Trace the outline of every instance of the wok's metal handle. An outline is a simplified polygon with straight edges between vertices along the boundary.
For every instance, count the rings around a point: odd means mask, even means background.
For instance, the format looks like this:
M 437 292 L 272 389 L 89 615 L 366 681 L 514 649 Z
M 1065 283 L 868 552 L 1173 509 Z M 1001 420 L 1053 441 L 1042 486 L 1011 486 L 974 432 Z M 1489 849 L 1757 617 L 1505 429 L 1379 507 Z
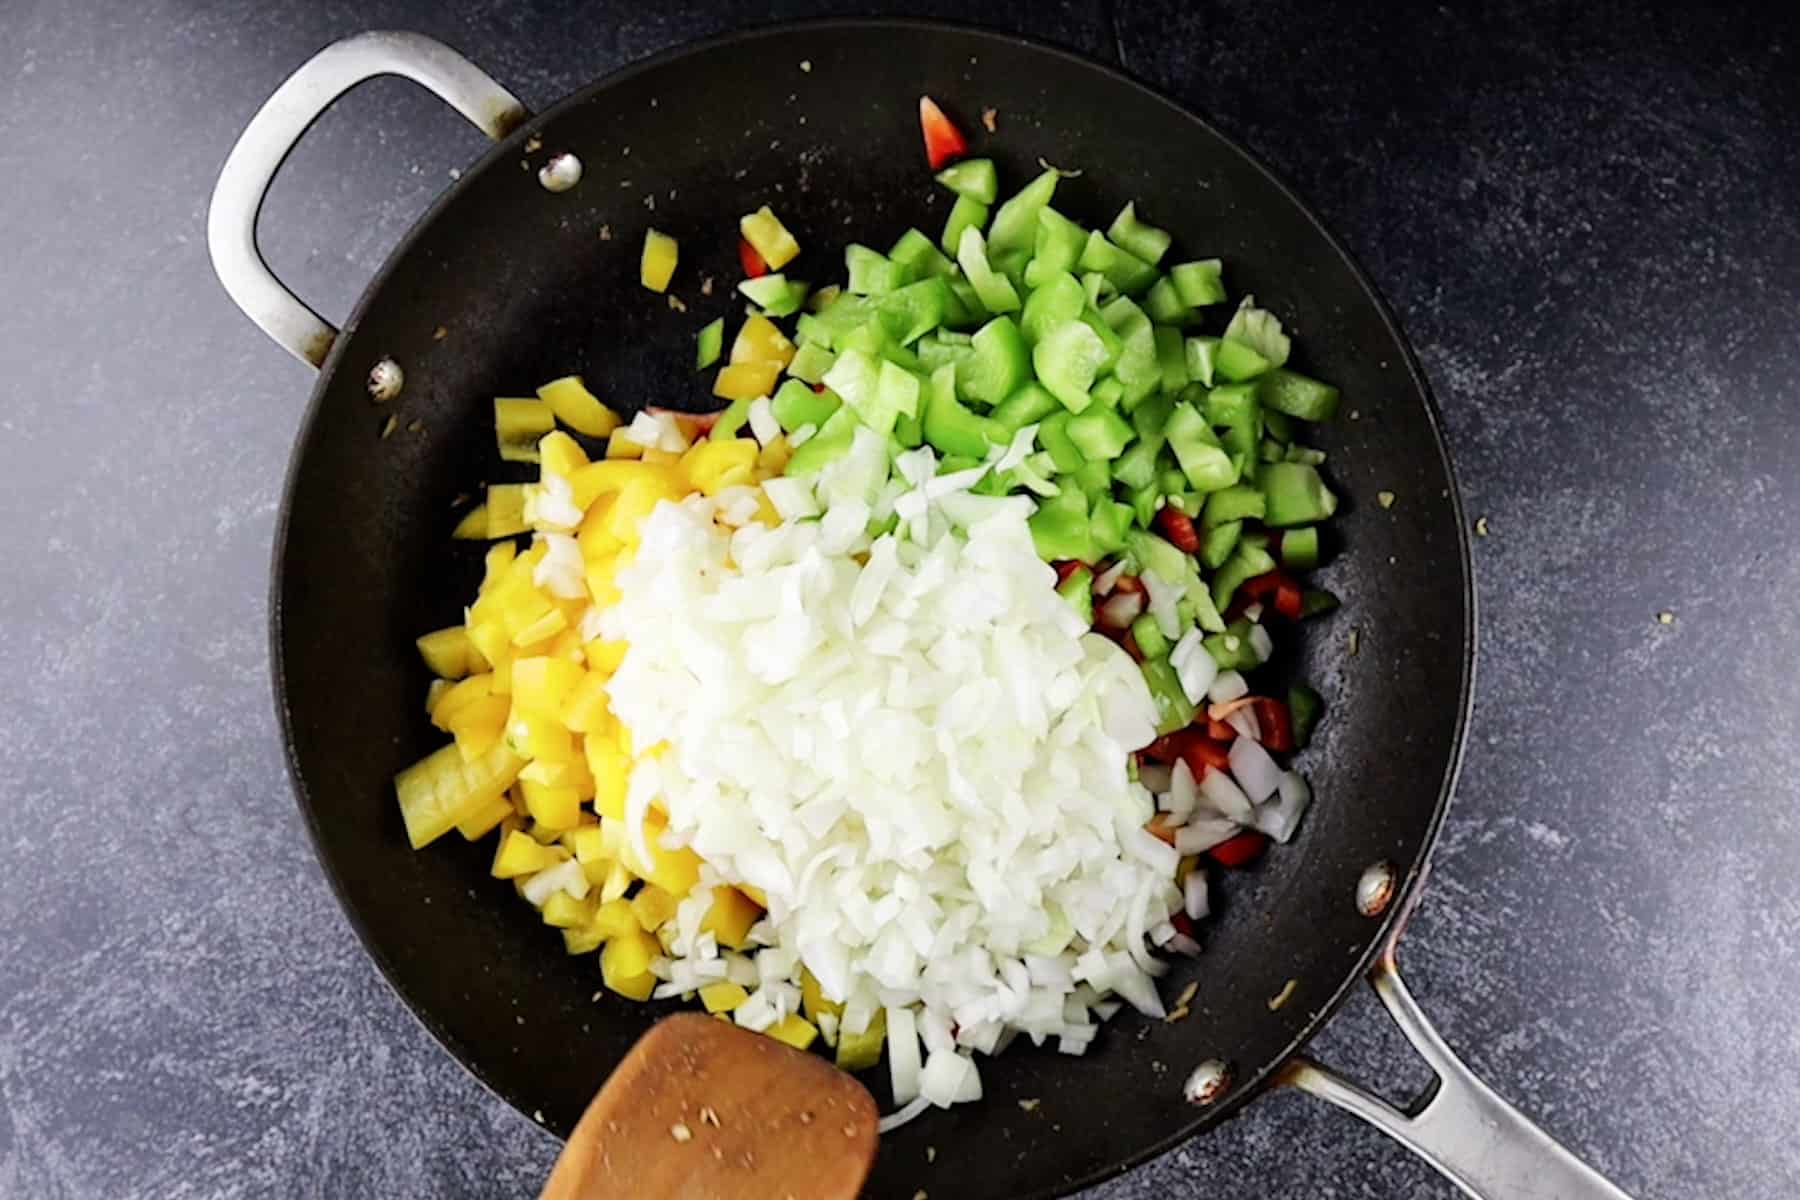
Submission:
M 270 270 L 257 246 L 256 223 L 266 193 L 279 167 L 312 123 L 344 92 L 373 77 L 392 74 L 408 78 L 430 90 L 497 142 L 519 126 L 530 114 L 514 95 L 461 55 L 435 40 L 413 33 L 372 30 L 328 45 L 287 78 L 252 118 L 225 161 L 211 200 L 208 224 L 209 249 L 217 275 L 237 305 L 278 344 L 315 368 L 321 366 L 339 331 L 291 292 Z
M 1366 1120 L 1426 1160 L 1465 1193 L 1480 1200 L 1630 1200 L 1625 1193 L 1571 1153 L 1477 1078 L 1444 1042 L 1401 981 L 1391 940 L 1370 973 L 1370 982 L 1395 1023 L 1437 1076 L 1436 1082 L 1404 1110 L 1392 1106 L 1355 1083 L 1302 1056 L 1289 1061 L 1280 1081 L 1326 1100 Z

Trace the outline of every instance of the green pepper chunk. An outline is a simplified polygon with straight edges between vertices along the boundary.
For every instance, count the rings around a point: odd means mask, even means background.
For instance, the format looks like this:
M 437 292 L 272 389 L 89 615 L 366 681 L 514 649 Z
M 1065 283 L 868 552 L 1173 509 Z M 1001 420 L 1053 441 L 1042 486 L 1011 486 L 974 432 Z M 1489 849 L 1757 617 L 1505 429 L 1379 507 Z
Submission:
M 1191 309 L 1226 302 L 1227 295 L 1222 279 L 1222 262 L 1218 258 L 1177 264 L 1169 269 L 1169 277 L 1181 301 Z
M 1050 455 L 1054 469 L 1060 473 L 1071 473 L 1081 468 L 1087 462 L 1069 436 L 1067 427 L 1073 416 L 1065 410 L 1061 410 L 1040 422 L 1036 441 Z
M 1030 251 L 1034 246 L 1039 214 L 1050 202 L 1060 177 L 1058 171 L 1047 169 L 1004 203 L 995 213 L 990 238 L 993 253 L 998 254 L 1008 251 Z
M 728 440 L 736 437 L 739 431 L 747 424 L 750 406 L 753 400 L 747 398 L 739 398 L 731 403 L 716 419 L 707 440 L 721 441 Z
M 757 278 L 743 280 L 738 285 L 738 290 L 768 317 L 783 317 L 799 312 L 805 301 L 809 285 L 798 280 L 790 281 L 782 273 L 771 273 Z
M 1330 420 L 1335 416 L 1339 401 L 1338 388 L 1284 368 L 1275 368 L 1259 379 L 1259 394 L 1265 406 L 1297 419 L 1317 422 Z
M 915 279 L 952 276 L 955 272 L 955 264 L 938 249 L 925 234 L 915 228 L 909 228 L 890 250 L 888 258 L 910 272 Z
M 1088 462 L 1107 462 L 1119 457 L 1134 437 L 1131 425 L 1114 411 L 1098 405 L 1094 405 L 1072 417 L 1067 426 L 1068 437 Z
M 1229 607 L 1232 596 L 1240 585 L 1251 579 L 1275 569 L 1276 563 L 1263 547 L 1257 544 L 1246 534 L 1241 538 L 1231 557 L 1219 567 L 1213 579 L 1210 595 L 1216 610 L 1223 611 Z
M 1296 570 L 1312 569 L 1318 565 L 1320 557 L 1319 531 L 1316 525 L 1285 529 L 1280 544 L 1280 554 L 1283 566 Z
M 1079 261 L 1079 265 L 1083 271 L 1098 271 L 1123 295 L 1136 295 L 1146 290 L 1158 279 L 1158 273 L 1153 266 L 1112 242 L 1097 230 L 1090 234 Z
M 963 231 L 956 255 L 957 261 L 984 308 L 989 312 L 997 314 L 1017 311 L 1020 307 L 1019 297 L 1011 281 L 1004 275 L 994 270 L 990 264 L 985 240 L 979 229 L 969 228 Z
M 1007 316 L 997 316 L 984 325 L 973 337 L 971 354 L 957 363 L 958 390 L 964 398 L 991 408 L 1004 400 L 1029 379 L 1030 357 L 1017 325 Z
M 1204 648 L 1214 660 L 1220 670 L 1249 671 L 1261 664 L 1250 637 L 1250 631 L 1254 623 L 1242 617 L 1231 622 L 1224 631 L 1207 635 L 1202 642 Z
M 1183 303 L 1169 278 L 1165 276 L 1157 280 L 1145 293 L 1144 302 L 1145 311 L 1155 322 L 1179 326 L 1192 317 L 1192 309 Z
M 1087 231 L 1047 205 L 1039 210 L 1032 267 L 1045 273 L 1074 271 L 1087 240 Z M 1031 286 L 1041 286 L 1034 281 Z
M 1295 749 L 1303 749 L 1308 745 L 1322 711 L 1322 699 L 1316 691 L 1304 684 L 1295 684 L 1287 691 L 1287 705 Z
M 1074 276 L 1066 272 L 1058 272 L 1046 279 L 1029 294 L 1025 300 L 1019 323 L 1027 344 L 1036 345 L 1052 328 L 1080 318 L 1086 307 L 1085 294 Z
M 723 318 L 716 318 L 701 328 L 696 338 L 696 370 L 703 370 L 717 362 L 722 352 L 723 326 Z
M 845 249 L 847 276 L 846 290 L 852 294 L 877 296 L 887 294 L 912 281 L 910 273 L 906 268 L 867 246 L 851 242 Z
M 946 312 L 953 300 L 949 284 L 944 278 L 932 277 L 899 288 L 882 296 L 877 312 L 885 330 L 902 345 L 909 345 L 942 324 Z
M 1191 382 L 1208 387 L 1213 385 L 1215 374 L 1215 361 L 1220 338 L 1206 336 L 1187 337 L 1185 344 L 1189 378 Z
M 790 376 L 810 384 L 820 382 L 835 360 L 835 356 L 831 351 L 816 343 L 806 342 L 799 345 L 787 369 Z
M 789 379 L 783 383 L 771 400 L 773 414 L 783 430 L 790 434 L 807 424 L 820 429 L 841 405 L 841 399 L 829 391 L 815 392 L 811 386 L 797 379 Z
M 1188 699 L 1176 671 L 1166 658 L 1146 659 L 1140 667 L 1158 713 L 1157 731 L 1159 735 L 1174 733 L 1192 723 L 1196 710 L 1195 704 Z
M 1265 433 L 1268 437 L 1285 446 L 1293 440 L 1294 433 L 1292 419 L 1287 414 L 1264 405 L 1262 409 Z
M 1167 393 L 1180 393 L 1188 383 L 1184 344 L 1180 331 L 1172 326 L 1156 325 L 1153 329 L 1155 353 L 1160 370 L 1162 390 Z
M 1338 597 L 1327 589 L 1306 589 L 1302 595 L 1302 620 L 1326 614 L 1338 608 L 1340 604 Z
M 1208 527 L 1203 531 L 1201 549 L 1199 555 L 1201 563 L 1209 570 L 1217 570 L 1227 561 L 1237 545 L 1243 526 L 1242 521 L 1232 520 Z
M 960 161 L 938 172 L 935 178 L 939 183 L 960 197 L 966 197 L 989 206 L 997 199 L 998 182 L 996 166 L 991 159 L 981 158 Z
M 1259 471 L 1258 483 L 1265 496 L 1264 524 L 1274 527 L 1316 524 L 1335 513 L 1338 498 L 1326 487 L 1315 466 L 1302 463 L 1280 462 L 1264 464 Z
M 1166 426 L 1169 446 L 1180 464 L 1182 473 L 1195 490 L 1207 493 L 1230 486 L 1237 481 L 1239 473 L 1229 454 L 1222 448 L 1198 410 L 1188 404 L 1177 405 Z
M 1057 587 L 1057 593 L 1074 608 L 1085 624 L 1092 625 L 1094 612 L 1092 591 L 1093 571 L 1083 564 L 1074 569 Z
M 1155 461 L 1161 442 L 1160 436 L 1156 441 L 1140 439 L 1132 443 L 1115 462 L 1113 468 L 1113 477 L 1134 491 L 1147 488 L 1155 495 L 1162 494 L 1154 486 L 1156 479 Z
M 960 244 L 962 233 L 969 228 L 980 230 L 986 226 L 989 215 L 989 205 L 960 194 L 948 215 L 940 243 L 941 250 L 954 258 Z
M 1270 362 L 1255 350 L 1241 342 L 1227 339 L 1222 341 L 1217 347 L 1213 364 L 1215 373 L 1228 381 L 1239 382 L 1250 380 L 1271 370 Z
M 944 365 L 953 365 L 974 352 L 967 337 L 948 330 L 939 329 L 920 338 L 913 348 L 924 370 L 930 372 Z
M 1060 402 L 1039 384 L 1033 382 L 1025 384 L 994 409 L 990 417 L 1009 433 L 1015 433 L 1026 425 L 1040 421 L 1061 409 Z
M 1006 443 L 1008 431 L 990 418 L 976 414 L 961 403 L 956 394 L 956 367 L 944 365 L 933 372 L 927 384 L 922 429 L 924 439 L 944 455 L 961 455 L 980 460 L 993 445 Z
M 784 471 L 785 476 L 804 477 L 817 473 L 822 467 L 840 458 L 849 450 L 859 423 L 853 409 L 844 404 L 831 416 L 815 435 L 795 450 Z
M 1127 535 L 1133 523 L 1134 513 L 1132 506 L 1114 501 L 1108 496 L 1091 500 L 1090 530 L 1098 553 L 1104 555 L 1114 554 L 1124 549 Z
M 1206 502 L 1204 524 L 1211 526 L 1247 519 L 1261 520 L 1265 511 L 1265 500 L 1261 491 L 1245 485 L 1235 485 L 1209 494 Z
M 1105 358 L 1105 345 L 1099 336 L 1085 323 L 1077 319 L 1066 321 L 1045 333 L 1032 352 L 1032 363 L 1040 382 L 1071 412 L 1081 413 L 1091 405 L 1090 389 Z
M 1142 222 L 1135 213 L 1135 202 L 1129 202 L 1117 215 L 1107 231 L 1109 240 L 1146 263 L 1153 265 L 1160 261 L 1172 243 L 1172 236 L 1165 231 Z
M 1085 493 L 1075 488 L 1064 488 L 1056 495 L 1043 500 L 1028 522 L 1038 556 L 1047 561 L 1072 560 L 1091 562 L 1095 557 Z

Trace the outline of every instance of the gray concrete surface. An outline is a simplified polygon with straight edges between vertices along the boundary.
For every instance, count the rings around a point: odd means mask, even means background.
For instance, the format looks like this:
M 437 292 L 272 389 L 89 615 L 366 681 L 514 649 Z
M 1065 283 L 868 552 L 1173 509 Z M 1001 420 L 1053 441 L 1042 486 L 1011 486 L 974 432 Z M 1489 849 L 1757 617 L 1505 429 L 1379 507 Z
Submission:
M 980 16 L 1113 59 L 1204 111 L 1275 164 L 1339 232 L 1395 304 L 1443 404 L 1468 506 L 1490 532 L 1475 544 L 1483 625 L 1476 721 L 1461 790 L 1406 949 L 1412 984 L 1451 1042 L 1503 1092 L 1639 1197 L 1780 1197 L 1797 1187 L 1800 904 L 1796 650 L 1800 648 L 1800 226 L 1800 75 L 1793 18 L 1693 6 L 1178 4 L 1031 5 L 1002 0 Z M 410 0 L 282 6 L 10 0 L 0 41 L 0 295 L 0 681 L 0 1196 L 530 1196 L 557 1146 L 448 1060 L 377 979 L 323 883 L 286 789 L 266 676 L 265 573 L 277 488 L 309 377 L 250 327 L 216 287 L 204 254 L 204 207 L 218 163 L 247 116 L 288 70 L 330 39 L 370 26 L 413 27 L 459 45 L 536 106 L 609 68 L 693 35 L 828 5 L 423 4 Z M 382 256 L 479 143 L 424 95 L 391 81 L 367 87 L 323 121 L 280 182 L 265 221 L 271 258 L 325 312 L 341 314 Z M 1376 1133 L 1301 1097 L 1274 1096 L 1216 1133 L 1094 1193 L 1108 1198 L 1449 1196 L 1450 1190 Z M 1315 1044 L 1318 1056 L 1403 1094 L 1423 1079 L 1372 1002 L 1359 998 Z

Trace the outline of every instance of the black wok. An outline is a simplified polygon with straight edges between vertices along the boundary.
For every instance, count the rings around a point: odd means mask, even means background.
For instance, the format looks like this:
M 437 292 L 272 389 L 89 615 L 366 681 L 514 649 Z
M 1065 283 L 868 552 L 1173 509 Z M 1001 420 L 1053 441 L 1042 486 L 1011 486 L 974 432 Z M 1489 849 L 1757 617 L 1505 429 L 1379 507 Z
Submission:
M 927 1117 L 885 1139 L 870 1192 L 881 1197 L 1050 1195 L 1095 1182 L 1176 1144 L 1278 1082 L 1295 1083 L 1362 1112 L 1485 1195 L 1509 1195 L 1532 1176 L 1556 1194 L 1618 1195 L 1491 1095 L 1438 1044 L 1393 975 L 1390 949 L 1447 806 L 1467 720 L 1474 649 L 1473 591 L 1462 517 L 1432 398 L 1389 311 L 1347 254 L 1292 193 L 1221 133 L 1115 71 L 1007 36 L 907 22 L 845 21 L 763 30 L 672 52 L 618 72 L 535 117 L 458 55 L 410 35 L 369 34 L 329 48 L 288 82 L 247 130 L 220 180 L 209 233 L 227 289 L 274 338 L 321 369 L 291 465 L 273 554 L 272 649 L 275 690 L 296 790 L 324 867 L 373 958 L 428 1029 L 484 1083 L 559 1134 L 567 1132 L 612 1065 L 664 1007 L 601 996 L 594 958 L 567 959 L 532 911 L 486 874 L 490 849 L 451 839 L 412 853 L 392 798 L 392 774 L 438 744 L 420 709 L 426 677 L 410 643 L 420 632 L 455 622 L 479 575 L 480 550 L 447 539 L 457 498 L 504 474 L 494 456 L 489 399 L 578 371 L 615 406 L 706 406 L 691 360 L 694 330 L 733 310 L 735 215 L 772 202 L 807 247 L 793 274 L 829 279 L 849 237 L 884 245 L 910 225 L 937 230 L 948 203 L 921 164 L 914 99 L 939 97 L 1016 187 L 1046 160 L 1084 172 L 1058 189 L 1057 207 L 1093 225 L 1129 198 L 1192 253 L 1223 256 L 1235 291 L 1250 291 L 1300 333 L 1301 366 L 1342 386 L 1346 417 L 1321 433 L 1336 484 L 1347 498 L 1326 582 L 1349 601 L 1342 614 L 1310 628 L 1287 668 L 1322 685 L 1330 716 L 1302 763 L 1320 796 L 1295 842 L 1228 880 L 1201 959 L 1178 967 L 1165 988 L 1199 982 L 1190 1017 L 1174 1024 L 1121 1017 L 1081 1060 L 1021 1045 L 984 1067 L 985 1101 Z M 501 142 L 449 189 L 394 251 L 339 334 L 293 299 L 260 263 L 252 226 L 264 187 L 295 139 L 337 93 L 375 73 L 404 73 L 433 88 Z M 1390 1109 L 1295 1056 L 1359 978 L 1369 975 L 1443 1081 L 1409 1113 Z M 680 313 L 636 286 L 637 253 L 648 222 L 681 237 Z M 997 109 L 999 133 L 984 135 L 977 115 Z M 399 394 L 372 405 L 371 371 L 382 386 Z M 1372 502 L 1379 489 L 1404 498 L 1389 511 Z

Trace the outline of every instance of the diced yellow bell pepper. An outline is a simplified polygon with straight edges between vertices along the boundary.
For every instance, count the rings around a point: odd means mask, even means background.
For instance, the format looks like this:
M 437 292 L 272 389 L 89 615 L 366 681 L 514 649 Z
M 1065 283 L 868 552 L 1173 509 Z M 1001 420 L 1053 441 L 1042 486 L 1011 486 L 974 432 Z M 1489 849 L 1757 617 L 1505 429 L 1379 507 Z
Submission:
M 540 460 L 538 446 L 539 440 L 555 429 L 555 414 L 549 405 L 538 399 L 498 398 L 494 401 L 496 439 L 501 458 L 506 461 L 536 462 Z
M 713 1014 L 730 1012 L 748 1000 L 748 992 L 741 985 L 726 981 L 703 985 L 699 990 L 700 999 L 706 1011 Z
M 628 838 L 622 858 L 626 865 L 642 878 L 658 885 L 678 898 L 686 896 L 698 881 L 700 862 L 698 855 L 690 848 L 669 849 L 659 843 L 667 822 L 653 810 L 645 821 L 645 839 L 651 858 L 648 864 L 640 862 L 636 851 Z
M 470 649 L 480 656 L 491 672 L 495 663 L 509 660 L 512 656 L 509 633 L 501 620 L 493 619 L 472 624 L 467 627 Z
M 472 762 L 486 754 L 501 741 L 510 707 L 510 700 L 504 694 L 481 698 L 459 709 L 448 719 L 448 730 L 455 739 L 457 749 L 465 762 Z
M 782 520 L 779 512 L 775 507 L 765 492 L 758 492 L 758 509 L 754 519 L 771 528 L 781 525 Z
M 506 737 L 508 743 L 521 757 L 561 762 L 573 758 L 574 748 L 569 731 L 554 718 L 536 711 L 520 708 L 515 705 L 508 719 Z
M 477 700 L 492 695 L 493 678 L 490 672 L 466 677 L 444 691 L 439 697 L 431 712 L 432 721 L 438 728 L 448 731 L 450 718 L 460 709 Z
M 543 475 L 554 474 L 566 478 L 589 463 L 588 455 L 574 438 L 562 430 L 554 430 L 540 439 L 537 447 Z
M 630 645 L 622 641 L 609 641 L 596 639 L 585 644 L 584 648 L 590 671 L 608 678 L 617 671 Z
M 508 790 L 507 797 L 512 804 L 519 829 L 524 829 L 524 824 L 529 818 L 522 791 L 516 784 Z
M 603 860 L 580 864 L 584 876 L 587 880 L 591 889 L 599 889 L 603 887 L 613 866 L 611 862 Z
M 604 609 L 616 604 L 622 599 L 622 593 L 615 583 L 616 575 L 619 569 L 619 557 L 614 555 L 586 564 L 584 575 L 590 601 L 597 607 Z
M 611 864 L 606 877 L 601 887 L 601 899 L 603 903 L 623 898 L 637 880 L 623 863 L 615 859 Z
M 488 540 L 488 511 L 485 504 L 478 504 L 460 519 L 452 532 L 452 538 L 464 540 Z
M 566 953 L 573 955 L 592 953 L 602 945 L 605 939 L 599 932 L 589 927 L 566 928 L 561 931 Z
M 507 537 L 526 532 L 529 528 L 524 516 L 525 502 L 525 484 L 489 484 L 486 491 L 487 537 L 491 539 Z
M 715 496 L 726 487 L 749 484 L 758 452 L 758 445 L 753 439 L 735 438 L 721 441 L 706 440 L 698 443 L 683 455 L 680 466 L 691 486 L 708 496 Z
M 661 485 L 665 492 L 679 495 L 683 489 L 680 475 L 659 464 L 645 462 L 640 459 L 607 459 L 584 467 L 572 474 L 569 481 L 577 504 L 586 507 L 602 496 L 622 493 L 634 482 L 643 481 Z
M 757 458 L 757 467 L 772 477 L 783 474 L 794 451 L 785 434 L 776 436 L 767 446 L 762 448 Z
M 630 438 L 626 427 L 621 427 L 610 434 L 605 455 L 606 460 L 636 459 L 641 457 L 644 447 Z
M 648 884 L 631 899 L 632 910 L 642 928 L 652 931 L 659 929 L 675 915 L 677 902 L 668 892 L 654 884 Z
M 742 892 L 760 907 L 766 910 L 768 906 L 767 894 L 760 888 L 752 884 L 744 883 L 736 885 L 738 890 Z
M 675 239 L 653 228 L 647 228 L 640 260 L 640 282 L 646 289 L 659 293 L 666 291 L 678 261 L 678 244 Z
M 582 523 L 577 532 L 577 542 L 585 561 L 590 562 L 598 561 L 618 550 L 621 545 L 611 532 L 608 522 L 613 496 L 603 496 L 587 507 Z M 634 461 L 630 460 L 606 460 L 611 461 Z
M 507 833 L 498 846 L 491 870 L 493 877 L 507 879 L 524 877 L 555 866 L 567 859 L 567 852 L 559 846 L 542 845 L 525 832 L 514 830 Z
M 578 673 L 578 678 L 565 695 L 558 711 L 563 724 L 572 731 L 585 734 L 593 730 L 606 731 L 610 719 L 609 698 L 606 688 L 608 676 L 570 664 Z M 515 681 L 515 696 L 518 687 Z
M 638 541 L 638 526 L 661 501 L 679 501 L 687 493 L 676 472 L 670 471 L 662 478 L 638 478 L 631 481 L 620 492 L 607 514 L 606 530 L 624 546 L 635 546 Z
M 596 735 L 588 738 L 584 745 L 584 755 L 594 786 L 594 809 L 600 816 L 622 821 L 625 814 L 625 800 L 629 785 L 631 761 L 613 744 Z
M 562 842 L 575 856 L 578 861 L 584 864 L 607 861 L 607 856 L 604 850 L 604 840 L 598 822 L 591 824 L 585 824 L 570 830 L 564 835 Z
M 575 827 L 580 815 L 580 795 L 574 787 L 551 785 L 521 779 L 521 785 L 529 813 L 536 824 L 550 830 L 563 831 Z
M 494 679 L 493 690 L 496 695 L 510 695 L 512 666 L 513 659 L 512 655 L 508 654 L 494 661 L 492 671 Z
M 511 639 L 513 645 L 519 647 L 533 647 L 552 638 L 569 627 L 569 621 L 563 610 L 551 604 L 547 610 L 533 620 L 517 629 Z
M 760 314 L 751 314 L 741 327 L 731 349 L 729 359 L 730 364 L 751 363 L 772 363 L 783 370 L 787 367 L 796 353 L 796 347 L 771 320 Z
M 750 928 L 762 915 L 762 910 L 747 896 L 732 887 L 717 887 L 713 893 L 713 903 L 700 925 L 700 931 L 713 933 L 719 944 L 732 949 L 745 949 L 748 944 L 747 934 Z
M 810 971 L 803 967 L 801 984 L 803 1012 L 816 1023 L 822 1015 L 842 1016 L 843 1005 L 828 999 L 823 992 L 820 984 Z
M 679 935 L 679 931 L 673 922 L 667 922 L 653 931 L 665 955 L 673 956 L 675 943 Z M 691 1000 L 691 994 L 683 997 Z
M 801 252 L 797 241 L 768 206 L 764 205 L 755 212 L 740 218 L 740 233 L 772 271 L 778 270 L 794 259 Z
M 657 982 L 649 970 L 649 963 L 661 954 L 661 946 L 653 936 L 641 931 L 609 939 L 601 953 L 602 976 L 606 986 L 611 990 L 628 998 L 641 1001 L 649 998 Z
M 546 902 L 540 913 L 544 922 L 554 927 L 566 929 L 589 926 L 598 904 L 591 899 L 577 900 L 566 891 L 557 890 Z
M 578 432 L 591 437 L 605 437 L 621 425 L 620 417 L 601 402 L 588 390 L 579 376 L 567 376 L 548 383 L 537 389 L 538 396 L 552 407 L 558 419 Z
M 714 395 L 729 400 L 752 400 L 769 395 L 781 370 L 780 366 L 773 363 L 743 362 L 730 364 L 720 370 L 715 378 L 712 390 Z
M 560 838 L 567 828 L 559 826 L 551 826 L 533 821 L 526 831 L 529 836 L 540 845 L 561 849 Z
M 497 827 L 513 812 L 510 800 L 502 794 L 489 802 L 488 806 L 457 824 L 458 831 L 465 840 L 474 841 L 478 840 Z
M 668 466 L 678 465 L 682 452 L 671 450 L 665 450 L 655 447 L 646 447 L 643 452 L 642 459 L 644 463 L 653 465 Z
M 521 707 L 548 714 L 559 712 L 565 700 L 586 674 L 582 666 L 555 657 L 519 657 L 513 663 L 512 690 L 513 702 Z
M 837 1042 L 835 1060 L 837 1066 L 840 1070 L 851 1072 L 869 1069 L 880 1061 L 886 1030 L 885 1010 L 877 1009 L 867 1028 L 862 1033 L 848 1034 L 840 1031 Z
M 806 1050 L 818 1036 L 818 1029 L 809 1021 L 797 1014 L 789 1014 L 779 1022 L 763 1031 L 767 1036 L 800 1050 Z
M 615 897 L 610 899 L 603 898 L 592 919 L 593 926 L 607 939 L 626 937 L 643 931 L 627 900 Z
M 510 541 L 497 543 L 489 548 L 484 557 L 484 577 L 479 590 L 484 591 L 503 577 L 517 557 L 517 545 Z
M 428 685 L 425 704 L 425 710 L 428 716 L 436 706 L 438 702 L 451 686 L 451 682 L 441 678 L 433 678 Z

